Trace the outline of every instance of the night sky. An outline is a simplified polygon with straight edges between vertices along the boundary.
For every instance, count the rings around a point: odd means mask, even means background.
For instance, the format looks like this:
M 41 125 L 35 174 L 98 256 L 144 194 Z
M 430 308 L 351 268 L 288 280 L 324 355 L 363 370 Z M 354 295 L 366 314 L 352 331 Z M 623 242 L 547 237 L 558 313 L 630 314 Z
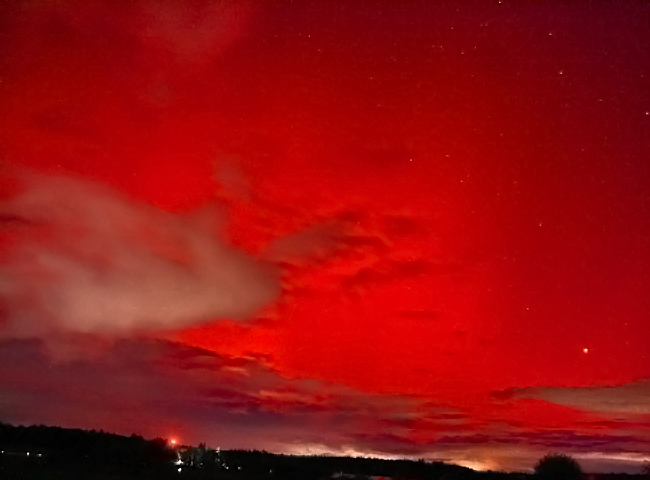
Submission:
M 639 471 L 650 458 L 650 10 L 649 2 L 381 1 L 51 1 L 1 2 L 0 25 L 0 420 L 16 424 L 38 423 L 173 438 L 180 443 L 292 453 L 325 453 L 442 460 L 480 469 L 528 470 L 547 452 L 572 454 L 587 471 Z

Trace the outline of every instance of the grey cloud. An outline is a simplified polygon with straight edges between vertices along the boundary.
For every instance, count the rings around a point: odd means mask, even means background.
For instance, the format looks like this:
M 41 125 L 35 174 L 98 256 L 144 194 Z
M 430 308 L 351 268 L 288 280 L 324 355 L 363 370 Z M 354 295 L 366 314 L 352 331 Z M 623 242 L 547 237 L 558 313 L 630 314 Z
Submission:
M 534 398 L 583 410 L 607 414 L 650 415 L 650 378 L 616 386 L 572 387 L 549 387 L 515 388 L 501 394 L 502 397 L 523 398 Z
M 6 311 L 1 337 L 45 337 L 54 331 L 121 334 L 140 330 L 178 328 L 217 318 L 245 319 L 274 300 L 280 293 L 279 279 L 273 267 L 227 245 L 206 228 L 202 216 L 171 214 L 121 196 L 107 187 L 81 180 L 30 173 L 22 175 L 23 193 L 0 203 L 0 216 L 4 220 L 2 234 L 12 239 L 11 251 L 0 263 L 0 294 Z
M 359 435 L 366 431 L 376 431 L 384 426 L 403 434 L 408 433 L 409 422 L 422 418 L 434 425 L 437 418 L 458 412 L 411 397 L 366 394 L 338 384 L 310 379 L 290 379 L 273 370 L 266 362 L 255 357 L 232 357 L 170 342 L 122 340 L 115 342 L 102 357 L 52 364 L 44 351 L 42 340 L 13 340 L 0 341 L 0 415 L 7 421 L 18 423 L 40 423 L 87 428 L 102 428 L 126 434 L 136 433 L 154 436 L 180 434 L 187 443 L 205 441 L 212 445 L 230 448 L 275 448 L 282 450 L 302 441 L 319 442 L 334 448 L 357 443 L 362 447 Z M 254 438 L 245 432 L 255 430 Z M 445 429 L 444 420 L 438 428 Z
M 528 470 L 544 454 L 550 451 L 563 451 L 584 460 L 583 466 L 588 470 L 599 458 L 612 460 L 598 465 L 610 465 L 618 471 L 639 471 L 650 433 L 637 425 L 628 432 L 557 430 L 530 431 L 523 428 L 503 428 L 496 425 L 474 423 L 464 412 L 417 397 L 363 393 L 341 385 L 312 379 L 291 379 L 273 370 L 272 358 L 232 357 L 171 342 L 123 340 L 116 341 L 102 357 L 52 364 L 43 350 L 42 340 L 15 340 L 0 341 L 0 417 L 14 423 L 40 423 L 87 428 L 100 428 L 125 434 L 137 433 L 148 436 L 178 436 L 181 441 L 194 444 L 201 442 L 224 448 L 252 448 L 291 453 L 334 453 L 445 460 L 476 468 L 500 469 L 500 465 Z M 628 458 L 618 458 L 621 451 L 627 452 Z

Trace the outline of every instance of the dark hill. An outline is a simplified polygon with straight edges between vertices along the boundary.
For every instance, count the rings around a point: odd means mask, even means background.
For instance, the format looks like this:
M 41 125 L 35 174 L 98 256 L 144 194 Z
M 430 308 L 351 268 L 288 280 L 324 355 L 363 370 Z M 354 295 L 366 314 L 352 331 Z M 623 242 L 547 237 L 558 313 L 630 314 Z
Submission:
M 379 477 L 421 480 L 436 480 L 442 477 L 451 480 L 460 480 L 474 476 L 474 471 L 463 467 L 436 462 L 349 457 L 319 456 L 301 456 L 274 454 L 262 451 L 216 451 L 201 445 L 197 447 L 173 447 L 163 438 L 148 440 L 136 435 L 126 436 L 103 432 L 42 426 L 16 426 L 0 423 L 0 478 L 15 479 L 107 479 L 118 480 L 155 478 L 180 480 L 216 478 L 226 480 L 318 480 L 332 478 L 341 479 Z

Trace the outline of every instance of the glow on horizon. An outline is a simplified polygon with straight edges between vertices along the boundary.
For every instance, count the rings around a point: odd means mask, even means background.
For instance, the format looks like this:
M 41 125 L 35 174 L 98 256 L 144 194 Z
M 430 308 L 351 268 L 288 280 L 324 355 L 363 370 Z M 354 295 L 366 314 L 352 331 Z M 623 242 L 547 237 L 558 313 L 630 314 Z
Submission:
M 478 471 L 528 472 L 532 474 L 535 463 L 545 454 L 550 452 L 539 451 L 519 452 L 519 456 L 514 452 L 487 451 L 483 449 L 475 450 L 420 453 L 420 455 L 405 455 L 391 454 L 348 447 L 335 448 L 320 444 L 313 444 L 293 445 L 288 449 L 281 449 L 292 455 L 320 455 L 343 456 L 362 458 L 373 458 L 389 460 L 410 460 L 414 461 L 423 460 L 429 462 L 442 462 L 472 469 Z M 650 462 L 650 455 L 645 453 L 637 452 L 617 453 L 599 452 L 564 452 L 581 463 L 586 462 L 603 461 L 629 467 L 636 469 Z M 586 472 L 590 473 L 589 466 L 581 465 Z M 615 469 L 611 472 L 624 472 L 620 469 Z M 631 471 L 629 468 L 623 470 Z
M 454 464 L 463 467 L 469 468 L 476 471 L 487 471 L 491 470 L 494 471 L 499 469 L 495 462 L 490 461 L 472 460 L 468 460 L 464 459 L 462 460 L 448 460 L 444 463 Z
M 579 453 L 572 455 L 577 459 L 594 460 L 611 460 L 623 462 L 637 463 L 640 464 L 650 463 L 650 454 L 639 452 L 624 452 L 620 453 L 600 452 L 589 452 L 587 453 Z
M 321 444 L 304 444 L 306 445 L 294 446 L 289 450 L 289 454 L 296 455 L 320 455 L 343 456 L 361 458 L 375 458 L 385 460 L 407 460 L 416 461 L 423 460 L 427 462 L 442 462 L 472 469 L 478 471 L 498 470 L 501 468 L 497 461 L 484 459 L 481 460 L 467 459 L 465 454 L 462 459 L 455 455 L 441 457 L 439 454 L 435 455 L 430 454 L 412 455 L 389 454 L 375 451 L 359 450 L 352 447 L 331 448 Z

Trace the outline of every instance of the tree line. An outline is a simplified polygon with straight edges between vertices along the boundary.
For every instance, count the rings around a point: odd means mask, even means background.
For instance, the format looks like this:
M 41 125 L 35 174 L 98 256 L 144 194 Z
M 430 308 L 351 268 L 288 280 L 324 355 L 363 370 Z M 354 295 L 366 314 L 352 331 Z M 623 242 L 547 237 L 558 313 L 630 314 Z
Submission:
M 35 426 L 15 426 L 0 422 L 0 478 L 40 478 L 37 472 L 49 472 L 48 478 L 57 478 L 57 472 L 61 473 L 61 478 L 91 478 L 85 474 L 100 472 L 119 475 L 128 473 L 139 474 L 147 471 L 164 473 L 167 469 L 171 474 L 173 461 L 178 456 L 165 439 L 159 438 L 149 440 L 137 435 L 123 436 L 94 430 L 68 429 L 59 427 Z
M 204 443 L 197 446 L 174 446 L 164 438 L 146 439 L 138 435 L 124 436 L 101 431 L 42 426 L 15 426 L 0 422 L 0 478 L 34 480 L 40 479 L 55 480 L 149 480 L 205 480 L 209 479 L 232 480 L 323 480 L 332 478 L 361 480 L 376 477 L 415 480 L 583 480 L 585 476 L 577 462 L 568 455 L 552 454 L 542 457 L 534 467 L 534 475 L 497 472 L 477 472 L 468 468 L 439 462 L 404 460 L 390 460 L 360 457 L 282 455 L 256 450 L 221 450 L 208 448 Z M 600 480 L 637 480 L 642 476 L 610 474 L 598 476 Z

